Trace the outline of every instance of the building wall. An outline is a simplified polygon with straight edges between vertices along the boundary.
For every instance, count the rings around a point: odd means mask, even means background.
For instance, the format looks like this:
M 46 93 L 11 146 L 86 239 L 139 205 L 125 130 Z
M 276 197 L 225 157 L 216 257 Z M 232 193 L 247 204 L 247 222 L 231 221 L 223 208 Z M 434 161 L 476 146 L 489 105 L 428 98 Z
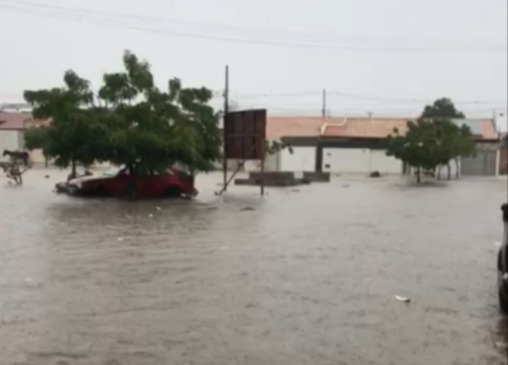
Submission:
M 500 149 L 499 154 L 500 154 L 499 159 L 500 160 L 499 165 L 499 174 L 504 175 L 508 174 L 508 146 L 505 146 Z
M 279 171 L 296 172 L 314 172 L 316 168 L 316 147 L 292 147 L 292 153 L 287 149 L 280 151 L 279 156 L 279 164 L 278 169 Z
M 35 149 L 37 150 L 30 151 L 30 158 L 33 164 L 38 165 L 44 165 L 45 163 L 45 159 L 41 149 Z
M 265 165 L 264 167 L 265 171 L 277 171 L 278 169 L 278 154 L 274 154 L 272 155 L 267 155 L 265 159 Z M 247 160 L 245 163 L 244 168 L 240 171 L 253 172 L 257 172 L 261 171 L 261 161 L 259 160 Z M 237 164 L 241 163 L 241 161 L 240 160 L 236 162 Z
M 402 174 L 402 162 L 393 157 L 386 155 L 386 150 L 378 150 L 370 149 L 370 161 L 369 172 L 378 171 L 383 174 Z
M 476 151 L 476 156 L 466 157 L 462 159 L 461 174 L 464 176 L 494 176 L 498 174 L 499 167 L 499 163 L 498 150 L 490 150 L 480 149 Z
M 393 157 L 387 156 L 385 150 L 380 149 L 358 148 L 323 148 L 322 169 L 325 172 L 337 173 L 366 174 L 377 171 L 383 174 L 402 174 L 402 163 Z
M 23 135 L 22 131 L 14 130 L 0 130 L 0 154 L 4 150 L 21 150 L 24 146 Z

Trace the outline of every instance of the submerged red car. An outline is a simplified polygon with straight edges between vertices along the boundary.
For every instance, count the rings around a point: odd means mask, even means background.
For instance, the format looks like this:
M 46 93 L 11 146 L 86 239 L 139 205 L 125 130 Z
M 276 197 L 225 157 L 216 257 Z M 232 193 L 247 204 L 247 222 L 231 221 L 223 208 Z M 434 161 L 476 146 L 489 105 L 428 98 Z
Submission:
M 64 192 L 77 196 L 102 197 L 125 197 L 129 195 L 132 182 L 130 178 L 128 169 L 124 167 L 109 170 L 101 174 L 79 177 L 57 185 L 57 191 Z M 137 176 L 135 177 L 137 197 L 142 198 L 159 198 L 192 197 L 198 194 L 194 186 L 194 177 L 182 169 L 173 166 L 162 172 Z

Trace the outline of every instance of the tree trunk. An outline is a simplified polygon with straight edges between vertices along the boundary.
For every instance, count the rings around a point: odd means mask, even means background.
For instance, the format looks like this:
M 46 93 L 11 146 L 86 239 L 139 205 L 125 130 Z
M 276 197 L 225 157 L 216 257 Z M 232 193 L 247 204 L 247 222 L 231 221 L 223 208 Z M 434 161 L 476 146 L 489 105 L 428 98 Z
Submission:
M 441 172 L 442 166 L 439 166 L 437 169 L 437 179 L 438 181 L 441 180 Z
M 456 170 L 456 179 L 458 180 L 460 176 L 459 167 L 459 159 L 457 158 L 453 159 L 455 160 Z
M 77 177 L 76 166 L 76 160 L 73 158 L 71 162 L 71 174 L 72 178 L 76 178 Z
M 137 199 L 137 194 L 136 179 L 135 166 L 129 163 L 128 167 L 129 177 L 128 175 L 129 183 L 129 198 L 133 200 Z
M 46 169 L 48 166 L 48 156 L 45 154 L 43 154 L 44 158 L 44 163 Z
M 449 162 L 447 165 L 447 179 L 450 180 L 451 180 L 451 167 Z
M 416 170 L 417 182 L 417 183 L 421 183 L 421 170 L 419 166 L 418 166 Z

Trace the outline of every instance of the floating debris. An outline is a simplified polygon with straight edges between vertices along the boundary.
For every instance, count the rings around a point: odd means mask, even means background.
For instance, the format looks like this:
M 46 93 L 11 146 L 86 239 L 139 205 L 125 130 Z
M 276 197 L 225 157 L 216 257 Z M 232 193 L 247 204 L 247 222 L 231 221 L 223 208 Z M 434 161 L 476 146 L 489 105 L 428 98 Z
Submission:
M 494 242 L 495 249 L 496 248 L 500 248 L 502 245 L 502 243 L 498 241 L 499 242 Z
M 351 186 L 348 184 L 343 184 L 342 187 L 344 188 L 348 188 Z
M 255 209 L 251 207 L 245 207 L 240 210 L 242 211 L 254 211 Z
M 508 344 L 505 343 L 500 341 L 496 341 L 495 343 L 495 347 L 499 349 L 506 350 L 504 349 L 508 349 Z
M 159 211 L 163 209 L 159 206 L 157 206 L 156 209 L 157 210 Z
M 411 301 L 411 299 L 410 298 L 397 295 L 395 295 L 395 299 L 399 300 L 398 301 L 406 303 L 410 303 Z
M 123 238 L 122 237 L 118 237 L 118 241 L 121 242 L 123 241 Z
M 149 218 L 153 218 L 153 214 L 150 213 L 149 216 Z

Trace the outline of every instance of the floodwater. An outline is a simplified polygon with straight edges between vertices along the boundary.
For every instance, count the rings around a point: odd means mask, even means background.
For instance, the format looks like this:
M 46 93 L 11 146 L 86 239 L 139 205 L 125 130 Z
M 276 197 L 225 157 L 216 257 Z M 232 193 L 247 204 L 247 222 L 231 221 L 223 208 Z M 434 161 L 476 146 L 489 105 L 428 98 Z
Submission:
M 0 178 L 0 365 L 211 365 L 286 365 L 473 365 L 508 364 L 503 333 L 507 330 L 497 309 L 495 243 L 501 240 L 500 204 L 506 200 L 507 181 L 498 179 L 466 179 L 443 186 L 414 187 L 399 179 L 338 178 L 329 183 L 283 189 L 267 189 L 268 195 L 260 199 L 257 187 L 232 187 L 222 198 L 213 195 L 221 178 L 219 174 L 198 177 L 199 197 L 194 201 L 154 201 L 134 203 L 111 200 L 79 200 L 53 194 L 50 188 L 66 174 L 53 170 L 33 170 L 26 173 L 24 187 L 8 186 L 5 178 Z M 410 297 L 411 303 L 399 302 L 393 295 Z

